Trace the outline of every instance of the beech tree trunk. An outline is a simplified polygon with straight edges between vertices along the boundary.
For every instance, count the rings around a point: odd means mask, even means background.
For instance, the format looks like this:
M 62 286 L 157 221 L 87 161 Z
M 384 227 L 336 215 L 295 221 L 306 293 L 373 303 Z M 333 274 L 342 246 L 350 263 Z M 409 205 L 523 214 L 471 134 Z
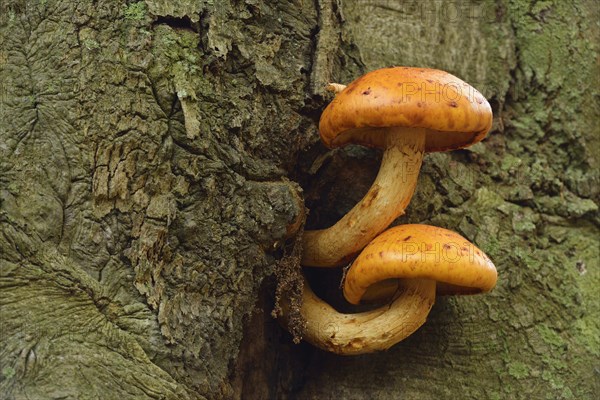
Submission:
M 58 1 L 4 1 L 0 7 L 0 226 L 0 365 L 0 397 L 4 399 L 427 399 L 432 398 L 515 399 L 592 399 L 600 397 L 599 210 L 600 196 L 598 166 L 600 102 L 598 86 L 599 6 L 594 0 L 559 1 L 491 0 L 482 1 L 296 0 Z M 365 193 L 378 170 L 380 152 L 356 147 L 332 151 L 319 144 L 317 120 L 331 97 L 324 89 L 328 82 L 348 83 L 369 70 L 392 65 L 422 66 L 447 70 L 480 90 L 492 103 L 495 125 L 485 141 L 466 150 L 426 155 L 414 198 L 399 223 L 427 223 L 457 231 L 486 252 L 498 267 L 499 281 L 493 293 L 472 297 L 438 298 L 426 324 L 411 337 L 384 353 L 346 358 L 322 352 L 305 343 L 297 345 L 271 316 L 275 300 L 275 271 L 290 245 L 286 230 L 309 208 L 306 228 L 327 227 L 345 214 Z M 316 292 L 339 307 L 339 271 L 309 271 Z

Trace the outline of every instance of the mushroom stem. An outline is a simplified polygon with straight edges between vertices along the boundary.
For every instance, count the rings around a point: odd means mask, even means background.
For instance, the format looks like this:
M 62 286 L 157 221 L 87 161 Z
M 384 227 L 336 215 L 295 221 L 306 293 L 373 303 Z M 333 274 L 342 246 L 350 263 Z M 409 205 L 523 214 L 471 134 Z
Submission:
M 378 234 L 388 227 L 390 223 L 403 214 L 414 193 L 425 148 L 426 129 L 420 128 L 392 127 L 386 129 L 386 146 L 378 175 L 368 192 L 358 204 L 332 227 L 321 230 L 305 231 L 303 239 L 303 255 L 301 263 L 306 266 L 323 267 L 336 267 L 348 262 Z
M 303 301 L 301 313 L 308 323 L 303 335 L 303 339 L 321 349 L 343 355 L 354 355 L 374 352 L 387 349 L 409 336 L 425 323 L 427 317 L 435 300 L 436 283 L 432 280 L 422 279 L 402 279 L 396 295 L 391 302 L 371 311 L 354 314 L 344 314 L 337 311 L 317 296 L 310 288 L 308 283 L 304 277 Z M 284 306 L 283 313 L 284 319 L 287 311 Z
M 347 86 L 342 84 L 336 83 L 330 83 L 326 86 L 326 90 L 330 91 L 336 94 L 336 95 L 343 91 Z

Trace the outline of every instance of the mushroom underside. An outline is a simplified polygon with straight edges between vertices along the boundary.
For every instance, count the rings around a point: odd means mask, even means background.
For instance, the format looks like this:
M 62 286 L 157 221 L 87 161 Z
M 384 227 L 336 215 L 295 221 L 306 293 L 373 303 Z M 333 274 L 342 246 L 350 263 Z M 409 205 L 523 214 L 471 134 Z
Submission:
M 375 283 L 368 288 L 361 299 L 361 304 L 377 304 L 390 302 L 401 286 L 402 279 L 398 278 L 391 278 Z M 437 281 L 436 284 L 436 295 L 439 296 L 462 295 L 472 295 L 484 293 L 484 291 L 479 287 L 471 287 L 456 285 L 449 283 Z

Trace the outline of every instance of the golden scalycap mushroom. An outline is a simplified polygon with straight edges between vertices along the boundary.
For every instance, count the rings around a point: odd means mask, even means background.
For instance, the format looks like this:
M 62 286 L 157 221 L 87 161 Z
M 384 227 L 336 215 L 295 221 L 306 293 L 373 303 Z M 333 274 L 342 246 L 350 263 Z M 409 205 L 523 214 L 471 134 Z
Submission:
M 407 279 L 427 279 L 437 282 L 437 294 L 472 294 L 490 291 L 495 286 L 497 279 L 497 271 L 490 259 L 479 249 L 457 233 L 442 228 L 426 225 L 410 224 L 390 228 L 372 241 L 361 253 L 353 263 L 346 276 L 344 284 L 344 295 L 350 303 L 358 304 L 368 288 L 375 284 L 392 278 Z
M 329 85 L 338 94 L 322 114 L 319 127 L 322 141 L 330 148 L 352 143 L 383 148 L 384 152 L 379 172 L 370 190 L 358 204 L 331 228 L 305 232 L 302 264 L 306 266 L 333 267 L 346 264 L 378 234 L 388 227 L 390 223 L 403 214 L 414 192 L 424 153 L 464 148 L 483 139 L 492 126 L 492 114 L 490 106 L 484 97 L 471 86 L 454 76 L 443 71 L 419 68 L 397 67 L 377 70 L 366 74 L 345 87 L 341 85 Z
M 438 294 L 472 294 L 490 291 L 496 285 L 497 275 L 495 266 L 483 252 L 457 233 L 441 228 L 425 225 L 414 224 L 398 226 L 387 230 L 373 240 L 361 253 L 351 266 L 344 280 L 344 295 L 350 303 L 356 304 L 368 297 L 378 300 L 388 297 L 388 302 L 370 311 L 351 314 L 340 313 L 314 294 L 305 279 L 303 290 L 303 300 L 300 312 L 307 322 L 303 335 L 303 339 L 322 349 L 342 355 L 355 355 L 384 350 L 403 340 L 424 324 Z M 289 306 L 283 306 L 283 316 L 285 320 L 289 313 Z M 380 286 L 381 282 L 389 283 L 392 278 L 395 284 Z
M 432 69 L 403 67 L 380 69 L 369 73 L 352 82 L 342 91 L 336 97 L 324 111 L 320 120 L 319 129 L 322 141 L 330 148 L 352 143 L 384 148 L 385 144 L 385 137 L 381 128 L 397 127 L 426 128 L 425 148 L 427 152 L 452 150 L 467 147 L 482 140 L 490 129 L 492 124 L 492 112 L 489 103 L 476 89 L 460 79 L 444 71 Z

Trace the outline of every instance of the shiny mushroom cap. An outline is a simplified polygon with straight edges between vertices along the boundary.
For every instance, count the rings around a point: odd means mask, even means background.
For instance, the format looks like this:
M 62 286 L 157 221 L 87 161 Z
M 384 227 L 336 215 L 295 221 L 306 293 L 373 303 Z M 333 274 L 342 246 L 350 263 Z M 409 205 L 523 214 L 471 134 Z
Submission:
M 329 105 L 324 111 L 321 117 L 319 127 L 322 140 L 327 147 L 332 148 L 352 143 L 373 147 L 384 147 L 385 137 L 383 128 L 396 127 L 421 128 L 427 129 L 426 152 L 434 152 L 464 148 L 482 140 L 490 129 L 492 124 L 492 111 L 488 102 L 477 90 L 457 77 L 441 70 L 404 67 L 383 68 L 368 73 L 349 84 Z
M 497 279 L 497 271 L 490 259 L 479 249 L 457 233 L 438 227 L 416 224 L 410 224 L 393 227 L 384 232 L 369 243 L 353 263 L 346 276 L 344 287 L 344 294 L 349 303 L 358 304 L 369 287 L 379 282 L 394 278 L 405 279 L 428 279 L 437 281 L 437 294 L 475 294 L 489 291 L 495 286 Z

